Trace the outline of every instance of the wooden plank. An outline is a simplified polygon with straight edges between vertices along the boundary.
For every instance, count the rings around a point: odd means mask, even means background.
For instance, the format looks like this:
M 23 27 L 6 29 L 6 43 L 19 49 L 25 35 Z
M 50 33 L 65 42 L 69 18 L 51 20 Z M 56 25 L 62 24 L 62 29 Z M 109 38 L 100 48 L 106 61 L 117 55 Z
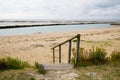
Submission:
M 59 47 L 59 63 L 61 63 L 61 44 Z
M 44 70 L 61 70 L 72 69 L 74 67 L 70 64 L 60 63 L 62 64 L 42 64 L 42 65 L 44 68 Z
M 55 49 L 53 47 L 53 63 L 55 63 Z
M 78 37 L 79 36 L 81 35 L 79 34 L 77 34 L 77 35 L 61 43 L 51 48 L 52 49 L 64 44 L 73 39 Z
M 76 49 L 77 47 L 76 56 L 75 62 L 77 65 L 78 62 L 79 50 L 80 45 L 79 47 L 80 43 L 80 36 L 77 36 L 77 42 Z
M 68 63 L 70 63 L 71 57 L 71 41 L 70 39 L 69 44 L 68 55 Z

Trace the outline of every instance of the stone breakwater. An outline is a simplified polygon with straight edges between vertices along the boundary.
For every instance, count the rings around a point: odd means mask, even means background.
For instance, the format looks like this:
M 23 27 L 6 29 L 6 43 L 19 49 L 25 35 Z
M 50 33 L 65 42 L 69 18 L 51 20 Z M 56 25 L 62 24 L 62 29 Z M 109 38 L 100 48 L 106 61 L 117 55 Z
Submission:
M 30 27 L 43 26 L 49 26 L 62 25 L 74 25 L 87 24 L 115 24 L 115 22 L 108 22 L 94 21 L 43 21 L 45 22 L 41 21 L 32 21 L 34 22 L 28 21 L 3 21 L 5 22 L 1 21 L 0 22 L 0 29 L 14 28 L 26 27 Z

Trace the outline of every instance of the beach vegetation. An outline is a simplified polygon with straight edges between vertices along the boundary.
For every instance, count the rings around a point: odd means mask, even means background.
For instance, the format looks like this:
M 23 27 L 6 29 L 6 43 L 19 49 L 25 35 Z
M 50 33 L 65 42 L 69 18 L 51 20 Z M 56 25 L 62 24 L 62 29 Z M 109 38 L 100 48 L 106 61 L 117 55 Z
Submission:
M 84 48 L 80 48 L 79 53 L 77 66 L 83 66 L 92 65 L 95 64 L 93 65 L 104 64 L 106 62 L 107 62 L 106 56 L 107 54 L 106 50 L 101 47 L 94 47 L 96 48 L 93 47 L 92 49 L 86 50 Z M 76 67 L 75 60 L 75 54 L 76 52 L 74 47 L 72 50 L 73 55 L 72 62 Z
M 30 64 L 24 61 L 21 61 L 21 60 L 17 58 L 5 57 L 4 58 L 0 58 L 0 70 L 4 70 L 13 69 L 22 69 L 30 67 Z
M 78 62 L 76 65 L 75 60 L 76 54 L 76 50 L 74 47 L 72 50 L 73 55 L 72 60 L 72 65 L 73 63 L 75 68 L 77 66 L 81 66 L 96 65 L 100 65 L 108 63 L 112 64 L 110 63 L 116 63 L 114 64 L 118 63 L 119 65 L 120 61 L 120 52 L 115 50 L 111 53 L 110 57 L 106 57 L 108 53 L 107 53 L 106 49 L 105 49 L 101 47 L 94 47 L 94 45 L 91 49 L 87 50 L 84 48 L 80 48 L 78 58 Z
M 90 60 L 92 64 L 104 64 L 106 62 L 106 58 L 105 58 L 107 54 L 106 50 L 105 49 L 101 47 L 102 48 L 97 47 L 95 48 L 94 48 L 90 50 L 89 51 L 90 56 L 89 54 L 89 60 Z
M 120 52 L 115 50 L 112 52 L 112 53 L 110 58 L 111 62 L 120 62 Z

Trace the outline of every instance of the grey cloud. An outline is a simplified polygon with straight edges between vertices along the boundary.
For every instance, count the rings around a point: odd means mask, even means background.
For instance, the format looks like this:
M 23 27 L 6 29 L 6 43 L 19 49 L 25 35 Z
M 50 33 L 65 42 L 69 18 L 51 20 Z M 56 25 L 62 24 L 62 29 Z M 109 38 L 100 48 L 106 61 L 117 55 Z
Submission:
M 103 8 L 113 7 L 116 6 L 120 5 L 120 0 L 107 0 L 103 2 L 96 5 L 96 7 Z
M 16 18 L 20 19 L 21 18 L 35 18 L 44 19 L 85 19 L 89 18 L 93 19 L 98 18 L 118 18 L 120 19 L 119 15 L 120 13 L 120 0 L 0 0 L 0 18 Z

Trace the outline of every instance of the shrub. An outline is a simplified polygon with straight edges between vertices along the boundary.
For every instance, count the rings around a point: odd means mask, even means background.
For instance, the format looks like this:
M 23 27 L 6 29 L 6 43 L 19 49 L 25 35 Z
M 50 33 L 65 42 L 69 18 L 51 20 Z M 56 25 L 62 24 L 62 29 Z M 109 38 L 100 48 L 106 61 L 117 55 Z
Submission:
M 9 57 L 4 57 L 6 58 L 0 58 L 0 70 L 13 69 L 22 69 L 27 67 L 31 67 L 30 66 L 27 62 L 24 62 L 16 58 L 17 59 Z
M 91 62 L 94 64 L 102 64 L 106 62 L 105 56 L 106 58 L 107 53 L 105 49 L 96 47 L 97 48 L 92 48 L 94 49 L 90 50 L 91 58 Z
M 120 52 L 118 51 L 113 51 L 111 55 L 110 61 L 111 60 L 113 62 L 120 62 Z
M 77 66 L 85 66 L 93 64 L 104 64 L 106 62 L 106 58 L 105 58 L 107 54 L 106 50 L 105 49 L 96 47 L 95 49 L 94 47 L 88 51 L 83 48 L 80 48 L 78 57 L 78 61 Z M 76 68 L 75 59 L 75 54 L 76 52 L 74 48 L 72 50 L 74 58 L 73 56 L 72 61 L 72 62 Z

